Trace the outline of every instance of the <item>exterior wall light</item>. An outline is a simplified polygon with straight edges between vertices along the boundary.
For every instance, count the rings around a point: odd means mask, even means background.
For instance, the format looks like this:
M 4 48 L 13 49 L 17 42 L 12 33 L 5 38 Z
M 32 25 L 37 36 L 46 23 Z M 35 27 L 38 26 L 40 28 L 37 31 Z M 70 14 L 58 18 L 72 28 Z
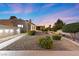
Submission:
M 5 29 L 5 33 L 9 33 L 9 29 Z
M 10 32 L 13 33 L 15 31 L 12 29 L 10 29 Z
M 0 30 L 0 33 L 3 33 L 3 30 Z

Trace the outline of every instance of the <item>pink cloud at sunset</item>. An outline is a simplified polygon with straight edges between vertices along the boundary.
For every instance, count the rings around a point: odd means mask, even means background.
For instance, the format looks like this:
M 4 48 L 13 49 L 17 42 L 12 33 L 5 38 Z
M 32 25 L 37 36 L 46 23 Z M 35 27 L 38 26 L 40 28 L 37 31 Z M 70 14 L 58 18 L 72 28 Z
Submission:
M 65 22 L 65 23 L 78 22 L 79 20 L 79 4 L 77 3 L 53 3 L 55 4 L 51 3 L 9 3 L 11 4 L 7 3 L 5 4 L 0 4 L 0 18 L 3 18 L 1 19 L 5 18 L 6 19 L 10 17 L 11 16 L 18 16 L 16 17 L 21 18 L 25 20 L 29 19 L 33 19 L 31 20 L 36 24 L 41 25 L 45 25 L 46 27 L 50 25 L 52 25 L 56 22 L 58 18 Z

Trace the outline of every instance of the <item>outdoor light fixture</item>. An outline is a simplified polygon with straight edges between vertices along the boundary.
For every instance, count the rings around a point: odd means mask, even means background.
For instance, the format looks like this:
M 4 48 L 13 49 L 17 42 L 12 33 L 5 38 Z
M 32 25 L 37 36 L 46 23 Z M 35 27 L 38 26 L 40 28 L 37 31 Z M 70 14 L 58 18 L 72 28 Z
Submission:
M 5 29 L 5 32 L 8 33 L 9 31 L 9 29 Z
M 12 29 L 10 29 L 10 32 L 13 33 L 15 31 Z
M 3 33 L 3 30 L 0 30 L 0 33 Z

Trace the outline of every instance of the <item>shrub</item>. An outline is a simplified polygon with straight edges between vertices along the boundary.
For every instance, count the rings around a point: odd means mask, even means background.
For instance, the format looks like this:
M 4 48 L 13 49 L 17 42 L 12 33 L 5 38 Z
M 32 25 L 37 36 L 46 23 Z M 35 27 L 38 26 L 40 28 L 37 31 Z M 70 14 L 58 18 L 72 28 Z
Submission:
M 48 36 L 44 37 L 43 37 L 39 39 L 39 45 L 43 48 L 48 49 L 52 48 L 53 40 Z
M 28 35 L 35 35 L 36 31 L 28 31 Z
M 47 29 L 43 29 L 42 32 L 47 34 L 48 30 Z
M 25 33 L 27 32 L 22 30 L 21 33 Z
M 70 33 L 74 33 L 79 32 L 79 23 L 73 23 L 65 25 L 62 29 L 63 32 Z
M 61 36 L 59 35 L 54 35 L 52 36 L 53 40 L 61 40 Z

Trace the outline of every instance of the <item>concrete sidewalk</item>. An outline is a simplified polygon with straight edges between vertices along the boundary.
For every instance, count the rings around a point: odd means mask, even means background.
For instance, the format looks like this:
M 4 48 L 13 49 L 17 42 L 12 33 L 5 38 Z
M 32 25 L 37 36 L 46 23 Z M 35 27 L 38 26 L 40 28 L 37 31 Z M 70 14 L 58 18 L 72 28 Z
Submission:
M 79 56 L 79 51 L 48 51 L 44 50 L 46 51 L 42 50 L 43 51 L 37 50 L 25 50 L 23 51 L 0 51 L 0 56 Z
M 12 36 L 5 38 L 2 39 L 6 41 L 1 41 L 0 45 L 0 49 L 1 49 L 13 43 L 21 38 L 27 34 L 21 34 L 13 36 Z

